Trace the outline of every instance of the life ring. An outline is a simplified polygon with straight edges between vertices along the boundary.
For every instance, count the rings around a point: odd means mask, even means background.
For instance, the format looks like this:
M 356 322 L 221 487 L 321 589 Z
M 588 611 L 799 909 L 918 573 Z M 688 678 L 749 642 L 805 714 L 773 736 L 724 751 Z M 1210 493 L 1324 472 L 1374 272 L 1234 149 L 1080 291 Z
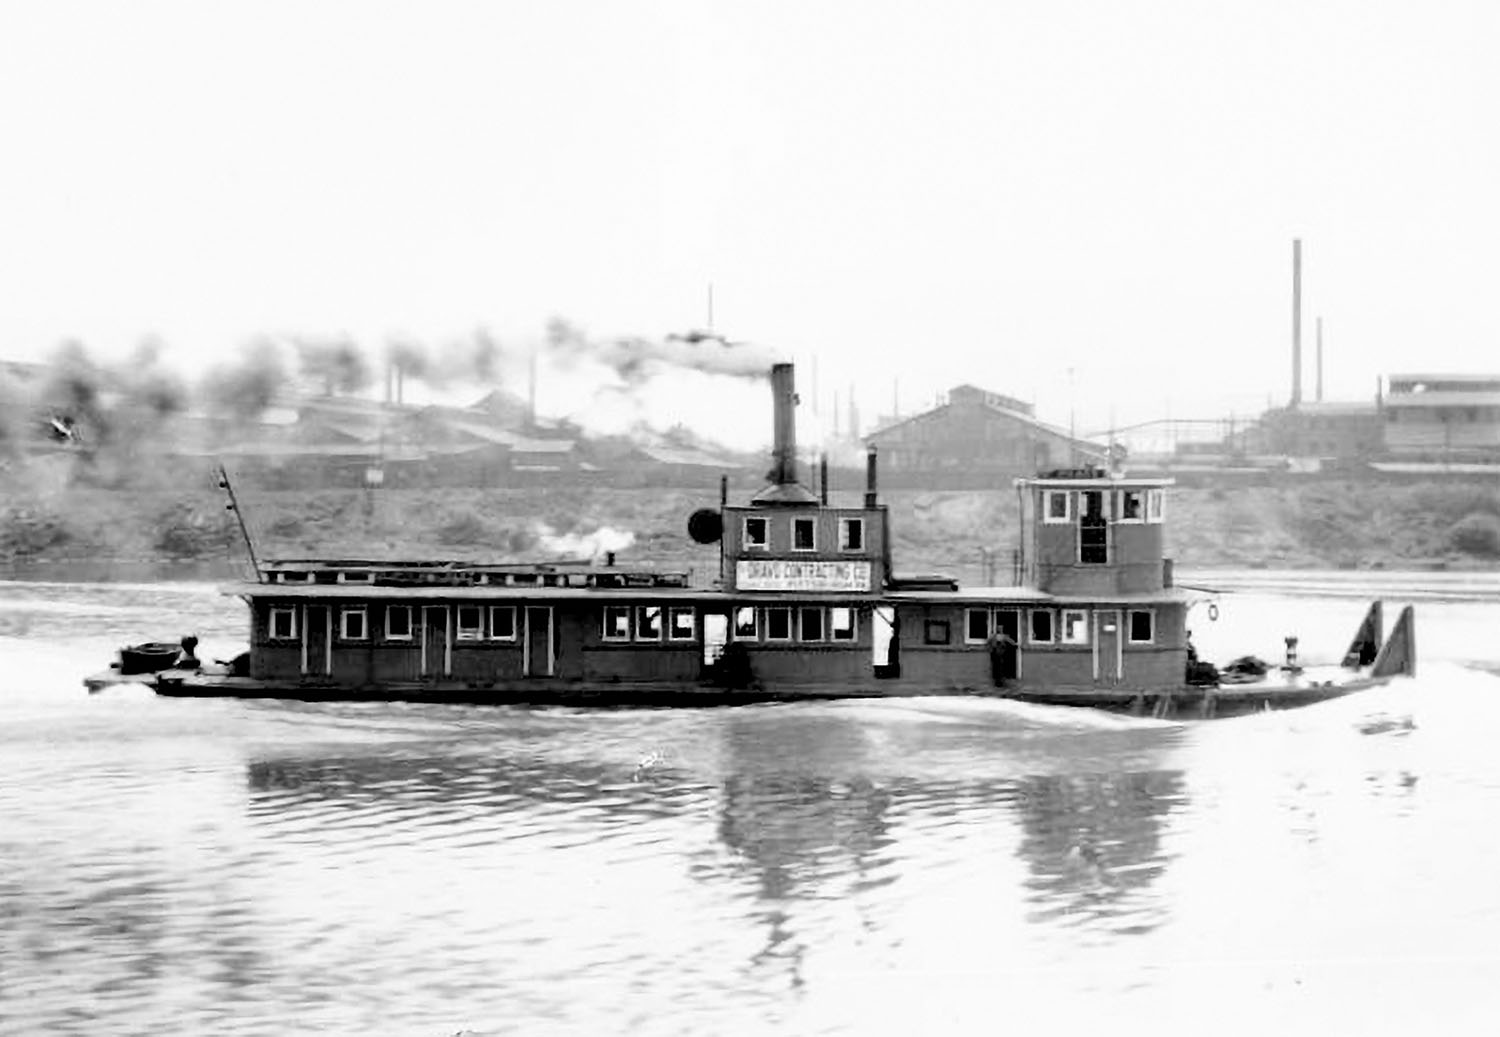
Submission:
M 1219 617 L 1219 612 L 1217 604 L 1213 602 L 1210 602 L 1207 609 L 1207 615 L 1210 621 L 1216 622 Z

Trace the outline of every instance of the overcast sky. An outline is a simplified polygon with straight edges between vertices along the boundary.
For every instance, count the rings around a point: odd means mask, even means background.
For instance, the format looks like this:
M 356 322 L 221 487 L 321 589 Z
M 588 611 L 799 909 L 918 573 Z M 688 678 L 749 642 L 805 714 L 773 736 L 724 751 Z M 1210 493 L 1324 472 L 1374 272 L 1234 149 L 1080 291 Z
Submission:
M 1402 370 L 1500 370 L 1494 286 L 1500 266 L 1500 5 L 1490 2 L 1097 0 L 789 3 L 631 2 L 47 2 L 0 7 L 0 357 L 38 359 L 68 335 L 107 355 L 157 333 L 178 356 L 205 363 L 259 332 L 349 332 L 372 344 L 396 332 L 433 339 L 487 325 L 506 343 L 529 345 L 556 314 L 598 335 L 659 335 L 703 324 L 711 282 L 718 329 L 796 357 L 805 400 L 816 352 L 821 397 L 856 382 L 866 416 L 889 410 L 896 379 L 907 411 L 962 381 L 1036 400 L 1043 417 L 1080 425 L 1261 408 L 1289 393 L 1291 239 L 1304 239 L 1307 395 L 1312 396 L 1312 321 L 1325 317 L 1328 396 L 1370 398 L 1378 375 Z

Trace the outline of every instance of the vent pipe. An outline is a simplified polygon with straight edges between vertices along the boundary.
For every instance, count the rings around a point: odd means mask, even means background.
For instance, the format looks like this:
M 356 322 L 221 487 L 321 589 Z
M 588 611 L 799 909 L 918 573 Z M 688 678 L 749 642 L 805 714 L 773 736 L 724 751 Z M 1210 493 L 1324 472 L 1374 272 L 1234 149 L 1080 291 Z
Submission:
M 1316 401 L 1322 403 L 1324 396 L 1324 361 L 1323 338 L 1323 319 L 1320 315 L 1316 320 L 1316 344 L 1315 348 L 1316 360 Z
M 828 505 L 829 495 L 829 466 L 827 453 L 823 453 L 820 457 L 819 470 L 820 503 L 824 506 Z
M 878 505 L 877 482 L 877 449 L 873 444 L 868 448 L 867 457 L 867 487 L 865 497 L 865 509 L 874 509 Z

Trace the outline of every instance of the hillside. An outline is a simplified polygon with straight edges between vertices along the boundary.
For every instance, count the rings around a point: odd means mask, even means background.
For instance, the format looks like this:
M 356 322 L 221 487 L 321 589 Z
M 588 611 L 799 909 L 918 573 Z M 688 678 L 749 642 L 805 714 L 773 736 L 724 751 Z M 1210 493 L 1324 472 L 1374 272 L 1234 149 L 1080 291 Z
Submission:
M 273 492 L 240 486 L 241 499 L 262 557 L 434 557 L 520 560 L 620 547 L 622 557 L 714 570 L 718 549 L 691 544 L 685 534 L 686 519 L 695 508 L 715 506 L 718 488 L 707 486 L 702 491 L 622 489 L 420 490 Z M 1183 567 L 1359 568 L 1490 567 L 1500 563 L 1500 492 L 1456 483 L 1401 485 L 1327 482 L 1290 487 L 1176 488 L 1168 506 L 1168 553 Z M 65 561 L 114 562 L 198 561 L 236 563 L 244 557 L 237 529 L 218 489 L 181 487 L 136 491 L 65 489 L 43 492 L 11 490 L 0 504 L 0 564 L 11 568 Z M 882 495 L 891 510 L 898 570 L 948 572 L 970 583 L 984 580 L 984 551 L 994 551 L 996 577 L 1004 583 L 1017 540 L 1015 491 L 891 492 Z

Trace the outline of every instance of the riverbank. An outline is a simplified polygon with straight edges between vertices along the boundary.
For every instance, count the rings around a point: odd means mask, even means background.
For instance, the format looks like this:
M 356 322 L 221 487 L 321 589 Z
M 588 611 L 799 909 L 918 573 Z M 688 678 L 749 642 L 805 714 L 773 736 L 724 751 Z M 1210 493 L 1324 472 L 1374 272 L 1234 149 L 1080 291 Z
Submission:
M 686 536 L 686 518 L 696 509 L 716 505 L 716 486 L 697 491 L 574 487 L 552 489 L 269 492 L 240 487 L 245 514 L 261 557 L 443 557 L 458 560 L 526 560 L 618 550 L 622 557 L 713 572 L 718 564 L 717 547 L 693 544 Z M 1167 553 L 1183 568 L 1366 569 L 1487 569 L 1500 565 L 1500 494 L 1494 488 L 1447 484 L 1322 483 L 1297 487 L 1174 488 L 1168 507 Z M 76 488 L 48 493 L 10 492 L 0 507 L 0 565 L 10 571 L 56 571 L 88 565 L 118 572 L 154 566 L 226 575 L 246 557 L 235 521 L 218 490 L 193 488 L 131 492 Z M 881 496 L 890 509 L 897 569 L 951 573 L 967 583 L 1008 581 L 1017 540 L 1017 495 L 1007 491 L 891 491 Z M 859 497 L 835 493 L 835 502 Z

